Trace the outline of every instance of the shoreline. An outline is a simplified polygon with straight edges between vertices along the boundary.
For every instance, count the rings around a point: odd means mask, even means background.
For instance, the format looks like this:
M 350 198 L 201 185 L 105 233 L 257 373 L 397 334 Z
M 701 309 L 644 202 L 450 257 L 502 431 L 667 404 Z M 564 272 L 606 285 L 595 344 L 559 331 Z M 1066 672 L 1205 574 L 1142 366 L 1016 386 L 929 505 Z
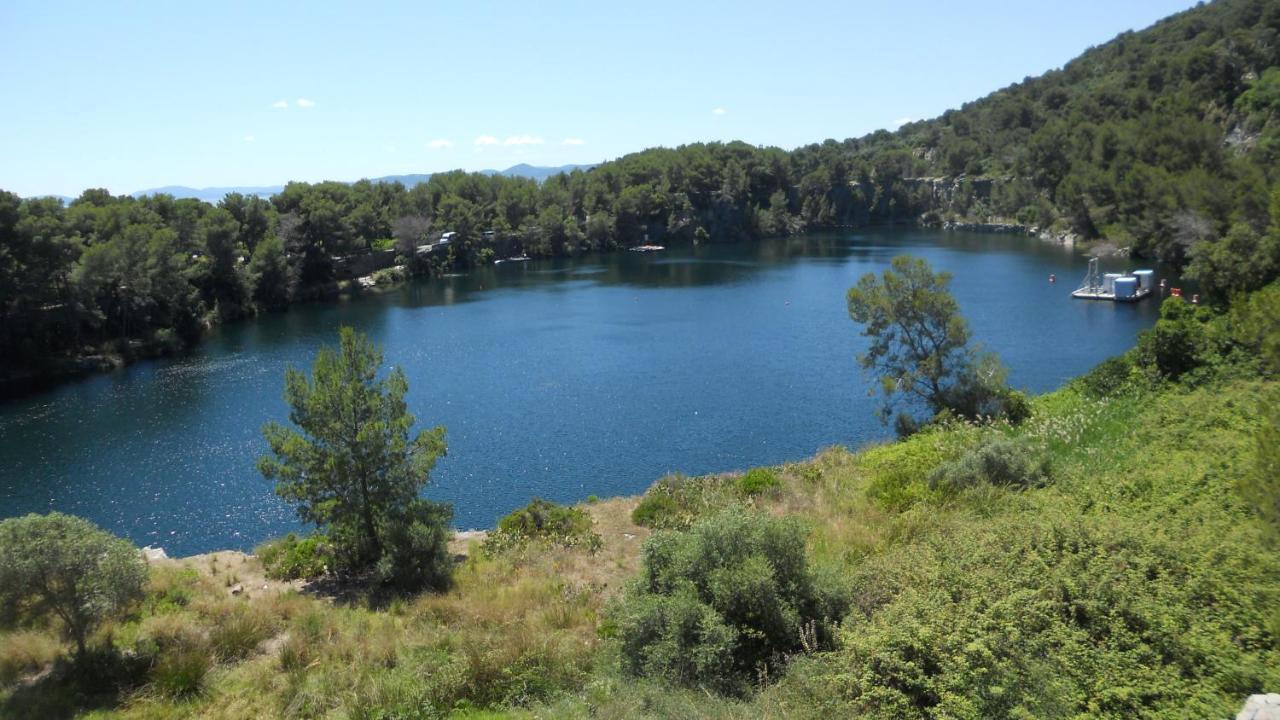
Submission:
M 92 348 L 91 352 L 46 359 L 40 369 L 28 368 L 0 376 L 0 403 L 13 402 L 54 390 L 64 385 L 91 377 L 118 371 L 141 361 L 180 357 L 197 349 L 205 340 L 205 336 L 217 328 L 251 320 L 262 315 L 291 312 L 295 306 L 348 300 L 391 291 L 417 278 L 432 276 L 410 274 L 404 266 L 395 266 L 361 277 L 328 283 L 307 289 L 297 301 L 282 309 L 251 313 L 230 320 L 207 324 L 200 337 L 190 344 L 174 345 L 131 338 L 122 353 L 119 341 L 108 341 Z M 1016 223 L 949 221 L 933 223 L 915 219 L 889 225 L 948 231 L 1021 234 L 1060 245 L 1068 249 L 1091 248 L 1073 233 L 1065 232 L 1056 233 Z M 879 223 L 855 226 L 819 226 L 807 229 L 803 232 L 821 232 L 834 229 L 846 231 L 885 226 Z M 1126 247 L 1107 254 L 1127 255 Z M 611 253 L 624 252 L 623 247 L 602 252 Z M 777 238 L 763 238 L 754 242 Z
M 169 555 L 162 545 L 148 545 L 137 547 L 144 560 L 150 563 L 187 563 L 205 560 L 214 556 L 240 556 L 246 558 L 256 558 L 254 552 L 231 548 L 223 548 L 183 555 Z M 494 529 L 474 529 L 451 529 L 451 534 L 448 542 L 452 551 L 455 545 L 462 548 L 475 541 L 483 541 Z M 622 496 L 609 500 L 637 501 L 640 495 Z M 277 538 L 266 538 L 257 544 L 268 542 Z

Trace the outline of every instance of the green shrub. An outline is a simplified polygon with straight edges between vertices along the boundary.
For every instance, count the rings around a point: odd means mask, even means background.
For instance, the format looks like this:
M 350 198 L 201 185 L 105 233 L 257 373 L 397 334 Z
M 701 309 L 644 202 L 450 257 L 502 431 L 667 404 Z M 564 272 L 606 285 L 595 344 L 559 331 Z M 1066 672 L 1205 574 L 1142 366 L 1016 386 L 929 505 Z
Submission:
M 1011 425 L 1018 425 L 1031 417 L 1032 409 L 1030 398 L 1023 392 L 1015 390 L 1008 390 L 1004 395 L 1002 402 L 1002 415 Z
M 1233 303 L 1231 309 L 1231 323 L 1233 340 L 1260 359 L 1263 372 L 1272 375 L 1280 374 L 1280 281 L 1272 284 Z
M 1274 542 L 1280 543 L 1280 390 L 1272 390 L 1270 394 L 1260 399 L 1258 411 L 1262 421 L 1255 435 L 1256 453 L 1252 467 L 1246 473 L 1242 473 L 1238 481 L 1242 495 L 1262 522 L 1269 538 Z
M 1106 359 L 1079 378 L 1076 382 L 1086 395 L 1096 398 L 1102 398 L 1114 396 L 1132 386 L 1135 381 L 1136 366 L 1130 354 L 1123 354 Z
M 654 492 L 650 491 L 643 496 L 631 515 L 632 521 L 638 525 L 657 529 L 674 527 L 678 525 L 678 517 L 681 509 L 675 498 L 665 492 Z
M 867 495 L 878 504 L 890 510 L 901 511 L 930 498 L 930 490 L 927 480 L 931 472 L 944 463 L 959 456 L 978 432 L 972 425 L 953 422 L 945 425 L 935 425 L 907 439 L 870 448 L 860 453 L 858 457 L 859 468 L 868 478 Z
M 370 276 L 375 285 L 382 285 L 402 282 L 408 279 L 409 275 L 406 269 L 397 266 L 376 271 Z
M 740 492 L 747 496 L 754 496 L 772 492 L 781 487 L 781 482 L 774 470 L 767 468 L 754 468 L 742 475 L 737 481 L 737 486 Z
M 428 589 L 437 591 L 447 589 L 451 582 L 452 561 L 448 553 L 449 525 L 452 519 L 452 507 L 448 504 L 418 500 L 413 503 L 384 530 L 384 552 L 376 566 L 376 575 L 385 583 L 406 592 Z
M 1012 517 L 937 536 L 867 565 L 852 581 L 861 593 L 886 599 L 843 625 L 841 648 L 785 679 L 803 688 L 790 699 L 801 707 L 819 703 L 829 716 L 879 719 L 1096 717 L 1101 718 L 1229 717 L 1254 687 L 1270 686 L 1278 677 L 1263 621 L 1273 606 L 1257 591 L 1243 592 L 1269 573 L 1246 532 L 1188 529 L 1169 537 L 1146 518 L 1079 518 L 1074 507 L 1045 515 Z
M 486 550 L 495 551 L 520 545 L 530 540 L 538 539 L 569 547 L 585 547 L 593 552 L 601 546 L 601 539 L 593 529 L 591 515 L 580 509 L 535 498 L 530 504 L 507 515 L 499 521 L 497 530 L 485 540 Z
M 699 518 L 722 511 L 727 508 L 742 505 L 744 494 L 738 483 L 739 479 L 729 475 L 690 477 L 680 473 L 674 473 L 662 477 L 649 488 L 632 514 L 633 521 L 640 525 L 657 529 L 686 529 Z
M 252 654 L 261 643 L 274 635 L 275 629 L 266 616 L 243 605 L 236 605 L 227 613 L 216 619 L 209 632 L 209 645 L 215 657 L 220 660 L 241 660 Z
M 1211 324 L 1215 314 L 1207 308 L 1195 306 L 1176 296 L 1171 296 L 1162 303 L 1159 319 L 1151 330 L 1146 331 L 1140 336 L 1138 348 L 1140 353 L 1160 376 L 1177 381 L 1185 375 L 1213 361 L 1222 349 L 1220 340 Z
M 805 554 L 805 531 L 799 521 L 728 511 L 699 522 L 686 532 L 662 531 L 645 543 L 643 573 L 612 611 L 612 620 L 622 641 L 624 667 L 631 673 L 732 694 L 744 692 L 761 669 L 779 670 L 789 655 L 830 646 L 835 621 L 844 614 L 848 602 L 842 593 L 821 582 L 810 569 Z
M 205 678 L 213 663 L 210 650 L 199 643 L 192 642 L 179 644 L 162 652 L 151 669 L 149 675 L 152 686 L 159 694 L 172 698 L 182 698 L 197 694 L 202 690 Z
M 815 462 L 811 462 L 800 465 L 796 471 L 802 481 L 807 485 L 816 485 L 821 482 L 824 476 L 823 469 Z
M 332 548 L 327 537 L 321 534 L 313 534 L 301 537 L 292 532 L 284 537 L 262 543 L 254 551 L 264 568 L 268 577 L 280 580 L 287 580 L 313 578 L 326 574 L 334 564 Z
M 0 521 L 0 604 L 7 608 L 3 615 L 27 615 L 34 619 L 55 617 L 61 620 L 66 637 L 75 642 L 77 656 L 85 656 L 90 632 L 104 621 L 121 613 L 143 595 L 148 569 L 136 547 L 84 519 L 55 512 L 47 515 L 32 514 Z
M 941 465 L 929 475 L 929 485 L 932 490 L 950 493 L 982 485 L 1015 488 L 1025 488 L 1043 485 L 1049 481 L 1049 467 L 1047 459 L 1024 444 L 1001 436 L 993 436 L 984 439 L 978 446 L 966 452 L 959 458 Z
M 187 607 L 192 600 L 200 579 L 200 573 L 193 568 L 154 568 L 150 574 L 150 580 L 143 603 L 144 612 L 149 615 L 161 615 L 177 612 Z

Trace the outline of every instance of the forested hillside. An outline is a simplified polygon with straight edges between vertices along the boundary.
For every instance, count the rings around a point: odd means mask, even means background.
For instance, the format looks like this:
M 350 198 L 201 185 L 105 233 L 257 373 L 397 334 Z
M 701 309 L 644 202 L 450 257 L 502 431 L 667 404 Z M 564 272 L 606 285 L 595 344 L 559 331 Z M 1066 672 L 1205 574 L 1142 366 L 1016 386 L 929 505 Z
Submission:
M 1174 263 L 1186 263 L 1212 296 L 1234 289 L 1258 288 L 1276 275 L 1280 250 L 1271 227 L 1280 151 L 1280 0 L 1219 0 L 1114 39 L 1057 70 L 994 93 L 939 118 L 840 142 L 833 140 L 788 151 L 736 143 L 712 143 L 646 150 L 596 167 L 537 181 L 459 172 L 437 174 L 411 189 L 397 183 L 293 183 L 268 201 L 232 193 L 216 205 L 160 195 L 136 199 L 90 189 L 66 206 L 57 199 L 26 199 L 0 192 L 0 377 L 15 378 L 56 371 L 101 351 L 120 357 L 184 347 L 214 323 L 337 291 L 334 259 L 394 248 L 406 272 L 429 273 L 481 264 L 509 255 L 567 255 L 654 242 L 729 242 L 834 226 L 952 220 L 1004 220 L 1108 242 Z M 456 233 L 450 246 L 425 256 L 415 250 L 446 232 Z

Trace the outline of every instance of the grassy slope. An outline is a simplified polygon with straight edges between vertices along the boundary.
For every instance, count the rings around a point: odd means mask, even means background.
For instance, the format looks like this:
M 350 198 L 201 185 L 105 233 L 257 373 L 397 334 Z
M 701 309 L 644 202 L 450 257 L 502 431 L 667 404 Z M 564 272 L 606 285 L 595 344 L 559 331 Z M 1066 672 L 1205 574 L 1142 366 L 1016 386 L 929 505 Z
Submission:
M 745 703 L 621 677 L 613 643 L 600 637 L 608 600 L 636 570 L 645 531 L 628 520 L 634 499 L 588 505 L 605 543 L 600 553 L 542 547 L 462 564 L 455 590 L 378 609 L 340 606 L 292 592 L 232 598 L 225 569 L 214 575 L 210 563 L 156 571 L 151 598 L 137 617 L 112 629 L 117 646 L 158 653 L 162 660 L 138 689 L 102 701 L 101 717 L 429 717 L 452 711 L 465 716 L 726 717 L 849 715 L 912 717 L 1226 716 L 1252 691 L 1280 688 L 1280 657 L 1265 626 L 1280 589 L 1276 555 L 1266 550 L 1234 487 L 1254 458 L 1255 403 L 1264 383 L 1240 379 L 1094 401 L 1071 387 L 1038 399 L 1035 418 L 1018 430 L 958 426 L 854 453 L 836 448 L 782 469 L 783 487 L 770 497 L 744 500 L 725 476 L 694 480 L 690 506 L 706 511 L 738 502 L 811 520 L 813 560 L 846 578 L 856 600 L 839 651 L 799 659 L 788 674 Z M 1048 487 L 1020 492 L 986 487 L 948 496 L 929 489 L 924 479 L 930 469 L 995 431 L 1019 435 L 1052 453 L 1055 481 Z M 56 673 L 0 696 L 9 716 L 51 716 L 86 707 L 59 685 Z M 57 652 L 47 633 L 29 631 L 3 637 L 0 668 L 12 676 Z M 189 666 L 198 675 L 213 657 L 196 693 L 175 700 Z

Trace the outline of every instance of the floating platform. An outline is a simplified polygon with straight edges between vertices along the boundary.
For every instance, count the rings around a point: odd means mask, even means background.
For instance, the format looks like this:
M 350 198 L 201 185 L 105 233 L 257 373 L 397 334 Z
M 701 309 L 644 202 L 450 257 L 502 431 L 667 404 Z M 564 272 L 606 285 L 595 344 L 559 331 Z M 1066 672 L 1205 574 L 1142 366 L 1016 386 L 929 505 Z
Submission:
M 1154 270 L 1138 270 L 1128 274 L 1116 273 L 1101 274 L 1098 269 L 1098 257 L 1089 259 L 1089 270 L 1081 286 L 1070 294 L 1073 298 L 1119 302 L 1136 302 L 1152 294 L 1154 290 Z
M 1100 289 L 1094 290 L 1082 287 L 1072 292 L 1072 298 L 1098 300 L 1105 300 L 1117 302 L 1134 302 L 1143 299 L 1152 293 L 1150 290 L 1142 289 L 1137 291 L 1132 295 L 1125 297 L 1117 297 L 1114 292 L 1105 292 Z

